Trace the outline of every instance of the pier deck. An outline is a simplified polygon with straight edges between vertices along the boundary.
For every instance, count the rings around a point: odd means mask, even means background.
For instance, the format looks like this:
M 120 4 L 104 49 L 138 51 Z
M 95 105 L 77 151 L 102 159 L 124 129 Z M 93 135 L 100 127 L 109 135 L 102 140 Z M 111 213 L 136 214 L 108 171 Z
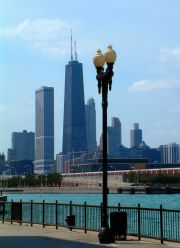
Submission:
M 40 248 L 38 247 L 49 248 L 59 247 L 66 248 L 87 248 L 110 247 L 121 247 L 125 246 L 127 248 L 153 248 L 172 247 L 180 247 L 179 243 L 168 242 L 164 242 L 164 246 L 160 244 L 159 241 L 145 239 L 137 242 L 137 238 L 132 237 L 128 237 L 128 241 L 116 241 L 116 244 L 100 245 L 97 236 L 98 233 L 89 231 L 86 235 L 83 231 L 77 230 L 70 231 L 66 228 L 60 228 L 56 230 L 52 227 L 41 228 L 43 227 L 35 224 L 32 228 L 28 224 L 20 226 L 17 224 L 0 224 L 0 247 L 7 248 Z

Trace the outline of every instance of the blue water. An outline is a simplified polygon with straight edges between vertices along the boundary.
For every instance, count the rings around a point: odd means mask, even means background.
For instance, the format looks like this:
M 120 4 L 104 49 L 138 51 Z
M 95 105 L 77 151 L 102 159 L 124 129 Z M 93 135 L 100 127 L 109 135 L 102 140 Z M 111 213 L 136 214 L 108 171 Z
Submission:
M 119 202 L 122 206 L 137 206 L 139 202 L 140 203 L 142 207 L 155 208 L 159 208 L 160 204 L 162 204 L 163 208 L 172 209 L 176 209 L 180 210 L 180 194 L 171 194 L 173 195 L 165 194 L 152 195 L 140 194 L 133 194 L 135 195 L 127 194 L 109 194 L 108 197 L 108 205 L 111 206 L 117 206 Z M 14 200 L 15 201 L 20 201 L 18 200 L 22 199 L 22 201 L 30 202 L 28 201 L 32 200 L 35 202 L 41 202 L 44 200 L 47 202 L 55 202 L 57 199 L 59 203 L 68 203 L 71 201 L 74 203 L 79 204 L 83 204 L 86 200 L 87 204 L 99 205 L 101 203 L 102 199 L 102 195 L 100 194 L 56 194 L 52 193 L 50 194 L 7 194 L 8 198 L 8 201 Z

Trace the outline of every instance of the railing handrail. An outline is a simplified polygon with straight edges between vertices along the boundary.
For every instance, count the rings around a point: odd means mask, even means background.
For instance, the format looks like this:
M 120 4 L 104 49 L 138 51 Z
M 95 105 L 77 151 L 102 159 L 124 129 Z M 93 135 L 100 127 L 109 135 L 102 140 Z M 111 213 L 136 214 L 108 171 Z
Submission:
M 42 201 L 44 202 L 24 201 L 10 201 L 0 202 L 0 219 L 3 223 L 6 221 L 10 221 L 12 225 L 13 221 L 18 221 L 20 224 L 25 223 L 36 224 L 40 224 L 44 227 L 47 225 L 54 225 L 58 230 L 58 226 L 62 226 L 69 227 L 71 231 L 73 229 L 71 228 L 82 229 L 86 232 L 88 230 L 92 230 L 97 231 L 100 225 L 102 205 L 89 205 L 85 202 L 84 204 L 68 203 L 54 202 L 50 202 Z M 109 217 L 111 212 L 127 212 L 128 234 L 133 236 L 137 236 L 139 241 L 143 237 L 147 237 L 161 240 L 161 244 L 165 240 L 180 242 L 180 210 L 174 209 L 165 209 L 161 206 L 158 208 L 151 208 L 143 207 L 139 204 L 136 206 L 131 207 L 129 206 L 123 206 L 119 204 L 115 206 L 109 206 L 108 211 Z M 69 224 L 65 222 L 65 217 L 69 216 L 75 216 L 76 220 L 75 226 Z M 15 207 L 19 207 L 19 212 L 20 216 L 18 220 L 14 217 L 13 208 Z
M 56 202 L 57 201 L 53 202 L 48 202 L 44 201 L 45 205 L 46 204 L 53 205 L 64 205 L 69 206 L 70 204 L 71 203 Z M 139 206 L 126 206 L 120 205 L 120 208 L 123 209 L 136 209 L 137 211 L 138 207 Z M 142 210 L 147 210 L 158 211 L 161 209 L 159 208 L 152 208 L 144 207 L 140 206 L 141 211 Z M 180 209 L 173 209 L 163 208 L 162 207 L 163 211 L 174 212 L 180 212 Z M 92 204 L 87 204 L 86 202 L 86 206 L 89 207 L 99 207 L 102 205 Z M 78 203 L 72 203 L 71 202 L 72 206 L 84 206 L 84 204 L 80 203 L 76 204 Z M 119 206 L 115 205 L 112 205 L 108 206 L 108 208 L 119 208 Z M 29 204 L 32 202 L 30 201 L 22 201 L 22 204 Z M 11 201 L 0 201 L 0 203 L 11 203 Z M 33 201 L 33 204 L 42 204 L 43 202 L 43 201 L 41 202 L 37 202 Z M 14 203 L 16 202 L 20 202 L 21 200 L 19 201 L 13 201 Z

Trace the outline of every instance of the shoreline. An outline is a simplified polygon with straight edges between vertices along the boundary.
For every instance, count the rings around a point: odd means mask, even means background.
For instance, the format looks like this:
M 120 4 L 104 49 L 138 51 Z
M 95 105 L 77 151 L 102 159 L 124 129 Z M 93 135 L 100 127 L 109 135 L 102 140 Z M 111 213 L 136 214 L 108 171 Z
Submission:
M 5 189 L 2 191 L 5 195 L 6 193 L 17 194 L 51 194 L 49 193 L 58 194 L 89 194 L 102 194 L 102 190 L 98 188 L 74 188 L 76 187 L 68 188 L 50 187 L 35 187 L 31 188 L 9 188 Z M 111 192 L 118 193 L 116 190 L 116 189 Z
M 0 191 L 4 194 L 3 195 L 8 193 L 13 194 L 52 194 L 50 193 L 57 194 L 102 194 L 102 187 L 88 187 L 90 188 L 84 187 L 26 187 L 24 188 L 5 188 Z M 171 187 L 173 188 L 167 187 L 152 187 L 136 186 L 132 186 L 128 185 L 128 186 L 117 188 L 109 188 L 109 194 L 149 194 L 180 194 L 180 187 Z

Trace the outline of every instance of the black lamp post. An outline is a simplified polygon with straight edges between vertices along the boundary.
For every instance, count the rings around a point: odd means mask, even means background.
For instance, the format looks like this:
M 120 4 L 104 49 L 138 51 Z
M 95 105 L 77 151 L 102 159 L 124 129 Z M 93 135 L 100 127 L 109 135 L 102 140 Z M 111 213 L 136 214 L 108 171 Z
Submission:
M 112 234 L 108 224 L 107 203 L 108 188 L 107 185 L 107 112 L 108 100 L 107 102 L 108 94 L 108 90 L 111 90 L 112 80 L 113 74 L 113 65 L 116 59 L 116 54 L 111 45 L 109 45 L 107 50 L 104 55 L 101 52 L 101 50 L 98 50 L 96 55 L 94 56 L 93 61 L 97 71 L 97 75 L 96 78 L 98 82 L 98 89 L 99 95 L 102 91 L 102 120 L 103 126 L 102 124 L 103 134 L 103 187 L 103 193 L 102 191 L 103 197 L 102 209 L 101 222 L 101 228 L 98 235 L 100 243 L 113 243 L 114 241 L 114 237 Z M 103 67 L 105 63 L 105 61 L 107 65 L 106 71 L 105 72 Z

